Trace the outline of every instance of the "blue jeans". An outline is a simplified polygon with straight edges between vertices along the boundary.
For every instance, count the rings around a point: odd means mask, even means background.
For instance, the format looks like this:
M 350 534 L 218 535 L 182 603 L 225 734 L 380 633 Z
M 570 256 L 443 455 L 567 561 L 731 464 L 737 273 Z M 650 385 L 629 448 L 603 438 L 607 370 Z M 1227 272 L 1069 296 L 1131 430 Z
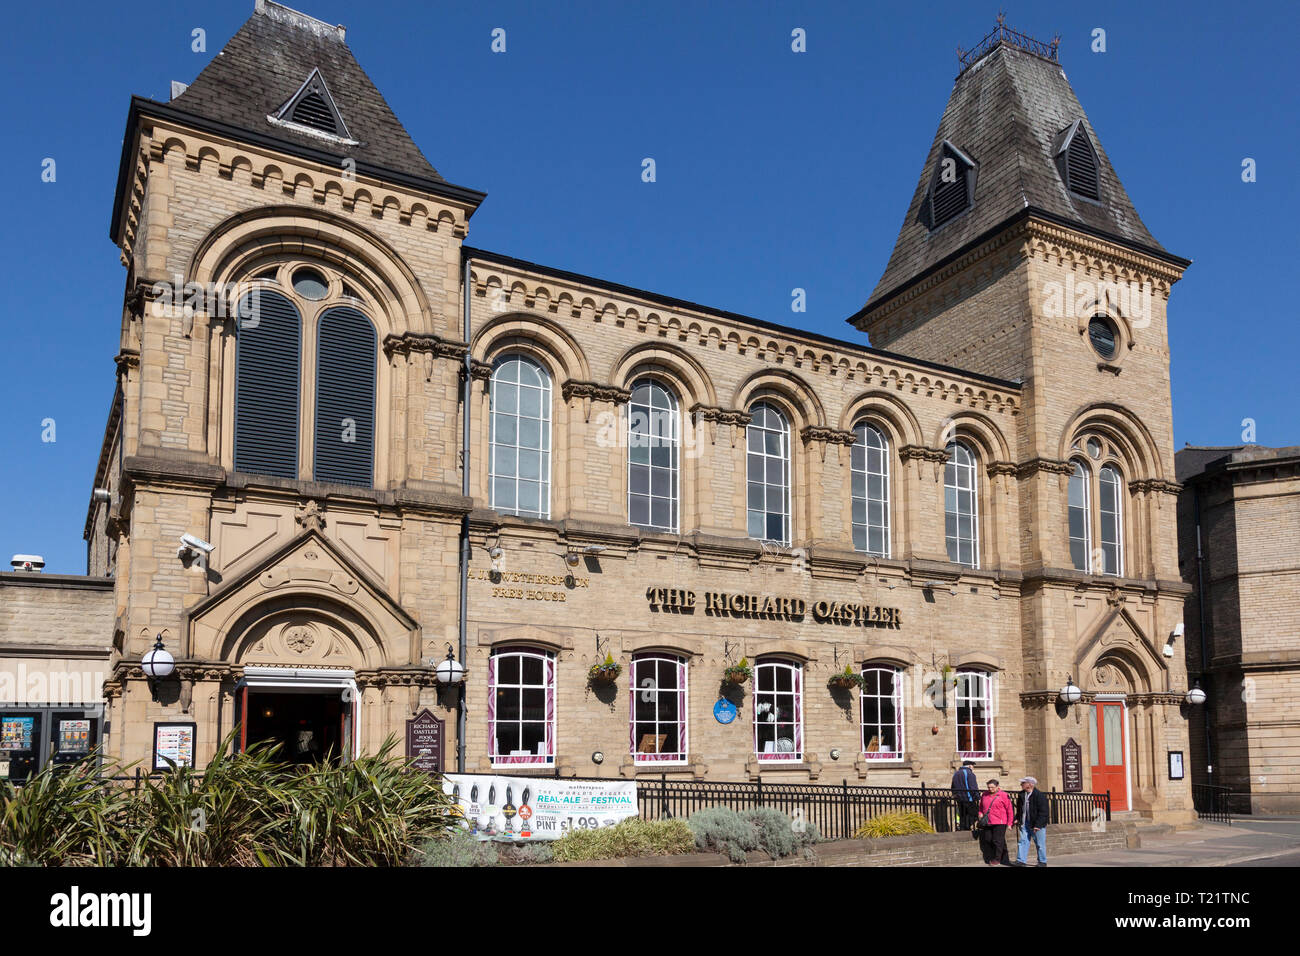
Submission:
M 1030 840 L 1037 845 L 1037 862 L 1046 864 L 1046 827 L 1040 827 L 1031 835 L 1029 829 L 1022 825 L 1020 829 L 1017 860 L 1021 864 L 1027 863 Z

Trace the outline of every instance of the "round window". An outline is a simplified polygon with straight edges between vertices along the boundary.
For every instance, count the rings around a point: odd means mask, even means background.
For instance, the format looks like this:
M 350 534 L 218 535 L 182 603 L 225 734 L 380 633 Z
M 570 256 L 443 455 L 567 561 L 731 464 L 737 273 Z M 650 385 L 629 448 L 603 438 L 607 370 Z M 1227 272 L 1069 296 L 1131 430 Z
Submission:
M 301 268 L 294 272 L 292 279 L 294 290 L 302 297 L 311 300 L 322 300 L 328 295 L 329 287 L 327 279 L 317 270 L 309 268 Z
M 1115 328 L 1108 318 L 1098 314 L 1090 320 L 1088 328 L 1089 339 L 1094 350 L 1103 358 L 1109 360 L 1115 356 L 1116 350 L 1116 335 Z

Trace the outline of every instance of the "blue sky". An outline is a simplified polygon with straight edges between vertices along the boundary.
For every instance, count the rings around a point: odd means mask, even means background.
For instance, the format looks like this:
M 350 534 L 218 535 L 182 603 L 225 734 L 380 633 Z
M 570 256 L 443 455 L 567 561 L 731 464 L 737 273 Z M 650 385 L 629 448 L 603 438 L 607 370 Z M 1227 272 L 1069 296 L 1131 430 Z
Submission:
M 862 305 L 884 268 L 958 67 L 954 48 L 974 45 L 994 24 L 996 4 L 753 3 L 450 3 L 300 0 L 291 6 L 348 28 L 348 44 L 432 163 L 449 180 L 490 194 L 471 224 L 470 244 L 570 270 L 844 338 L 860 337 L 843 320 Z M 1008 24 L 1041 38 L 1061 34 L 1061 62 L 1147 227 L 1168 250 L 1194 260 L 1170 303 L 1175 444 L 1239 444 L 1244 418 L 1253 418 L 1260 444 L 1300 444 L 1295 269 L 1300 104 L 1294 75 L 1299 16 L 1291 4 L 1174 3 L 1007 4 Z M 51 572 L 84 572 L 82 528 L 112 390 L 125 273 L 107 232 L 129 95 L 166 100 L 170 80 L 191 81 L 252 11 L 253 1 L 123 3 L 22 4 L 7 9 L 0 61 L 8 146 L 0 154 L 8 228 L 0 231 L 6 346 L 0 354 L 7 410 L 0 422 L 0 553 L 43 552 Z M 794 287 L 807 289 L 807 313 L 789 311 Z M 1257 182 L 1242 183 L 1240 164 L 1248 156 L 1257 162 Z M 644 157 L 656 159 L 657 183 L 640 182 Z M 491 32 L 506 29 L 506 53 L 491 53 Z M 807 53 L 791 52 L 790 34 L 805 29 Z M 193 29 L 206 30 L 207 53 L 191 51 Z M 44 158 L 56 159 L 56 182 L 40 181 Z M 1106 53 L 1089 49 L 1097 27 L 1106 30 Z M 46 418 L 55 420 L 55 442 L 41 441 Z

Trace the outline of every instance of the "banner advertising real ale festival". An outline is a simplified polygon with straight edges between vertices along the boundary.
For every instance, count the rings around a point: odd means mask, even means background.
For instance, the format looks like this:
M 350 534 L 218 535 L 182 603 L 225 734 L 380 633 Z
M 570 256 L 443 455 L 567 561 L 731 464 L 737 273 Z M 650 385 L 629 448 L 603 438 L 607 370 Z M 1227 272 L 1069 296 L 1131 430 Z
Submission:
M 613 825 L 638 814 L 636 785 L 634 781 L 570 780 L 494 775 L 444 774 L 443 790 L 456 798 L 467 827 L 481 840 L 529 841 L 558 839 L 571 829 L 592 829 Z

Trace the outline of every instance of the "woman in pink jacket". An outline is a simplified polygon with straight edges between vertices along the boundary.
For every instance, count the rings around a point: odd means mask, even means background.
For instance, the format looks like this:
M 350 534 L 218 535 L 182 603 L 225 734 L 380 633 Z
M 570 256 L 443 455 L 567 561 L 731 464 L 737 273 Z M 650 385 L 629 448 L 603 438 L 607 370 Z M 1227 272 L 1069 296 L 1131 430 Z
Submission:
M 980 838 L 985 864 L 992 866 L 1010 864 L 1006 844 L 1006 833 L 1008 826 L 1014 822 L 1015 814 L 1013 805 L 1008 795 L 1001 791 L 997 780 L 993 779 L 987 781 L 987 791 L 981 798 L 979 810 L 981 819 L 984 823 L 980 830 Z

